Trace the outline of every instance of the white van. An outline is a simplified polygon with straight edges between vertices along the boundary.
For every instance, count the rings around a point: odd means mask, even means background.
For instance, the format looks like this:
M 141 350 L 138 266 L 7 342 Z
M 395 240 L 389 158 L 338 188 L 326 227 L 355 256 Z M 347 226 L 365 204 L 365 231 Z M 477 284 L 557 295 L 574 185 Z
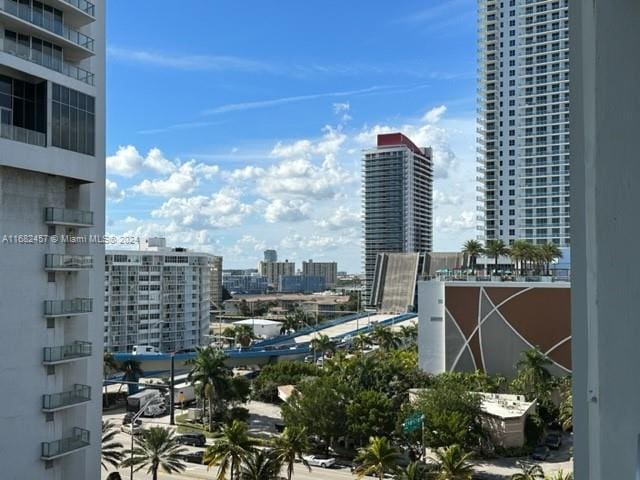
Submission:
M 158 347 L 151 346 L 147 345 L 136 345 L 134 346 L 133 347 L 132 354 L 135 355 L 161 355 L 161 353 Z

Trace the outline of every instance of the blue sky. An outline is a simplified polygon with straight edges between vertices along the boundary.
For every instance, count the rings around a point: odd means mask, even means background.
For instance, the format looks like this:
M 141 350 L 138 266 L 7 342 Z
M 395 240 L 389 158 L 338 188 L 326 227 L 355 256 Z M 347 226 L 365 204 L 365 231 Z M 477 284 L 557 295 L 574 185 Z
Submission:
M 299 262 L 306 259 L 339 261 L 339 269 L 357 273 L 361 269 L 360 184 L 360 151 L 374 145 L 376 132 L 401 130 L 422 146 L 434 146 L 436 160 L 434 248 L 453 251 L 475 234 L 475 99 L 476 41 L 475 0 L 431 0 L 392 2 L 381 0 L 326 1 L 250 0 L 243 2 L 225 0 L 143 1 L 109 0 L 107 26 L 107 229 L 108 233 L 167 237 L 170 244 L 224 255 L 226 268 L 254 267 L 266 248 L 277 248 L 280 257 Z

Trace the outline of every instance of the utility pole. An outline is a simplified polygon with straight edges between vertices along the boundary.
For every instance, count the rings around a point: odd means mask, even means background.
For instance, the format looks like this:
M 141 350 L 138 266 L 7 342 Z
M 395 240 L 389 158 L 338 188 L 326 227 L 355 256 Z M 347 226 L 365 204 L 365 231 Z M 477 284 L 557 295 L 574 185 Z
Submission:
M 169 404 L 170 414 L 170 425 L 175 425 L 175 416 L 174 397 L 175 363 L 175 352 L 171 353 L 170 378 L 170 386 L 169 390 L 170 396 Z

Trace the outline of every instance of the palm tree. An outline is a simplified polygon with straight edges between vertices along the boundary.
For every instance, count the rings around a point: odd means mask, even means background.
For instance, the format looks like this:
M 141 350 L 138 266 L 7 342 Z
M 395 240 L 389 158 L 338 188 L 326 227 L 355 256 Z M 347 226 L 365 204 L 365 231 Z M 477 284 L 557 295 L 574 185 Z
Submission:
M 153 480 L 157 480 L 159 470 L 169 473 L 181 473 L 186 467 L 181 455 L 187 451 L 178 443 L 170 429 L 161 427 L 151 427 L 144 430 L 141 436 L 135 439 L 136 445 L 131 458 L 127 458 L 122 464 L 122 466 L 129 467 L 133 465 L 135 473 L 147 466 L 147 473 L 152 475 Z
M 353 343 L 354 348 L 362 351 L 370 344 L 368 335 L 365 334 L 361 332 L 354 337 L 352 344 Z
M 418 328 L 414 321 L 409 325 L 404 325 L 400 326 L 400 337 L 404 342 L 408 343 L 415 342 L 418 336 Z
M 573 410 L 572 393 L 570 389 L 567 392 L 563 392 L 559 408 L 559 421 L 561 426 L 563 430 L 567 431 L 571 431 L 573 428 Z
M 226 355 L 220 350 L 209 346 L 196 348 L 196 356 L 187 363 L 193 367 L 188 375 L 188 380 L 193 383 L 199 383 L 201 393 L 208 398 L 209 422 L 209 431 L 213 431 L 213 422 L 216 402 L 221 399 L 225 390 L 229 388 L 229 382 L 231 375 L 225 364 Z
M 315 359 L 316 352 L 320 352 L 322 356 L 323 360 L 327 352 L 335 352 L 336 348 L 335 344 L 326 334 L 321 334 L 316 336 L 311 340 L 310 345 L 314 352 L 314 361 Z
M 552 363 L 549 359 L 537 349 L 533 348 L 521 353 L 521 357 L 517 364 L 518 374 L 517 378 L 521 385 L 524 392 L 527 396 L 534 396 L 547 393 L 553 377 L 547 368 Z
M 477 257 L 484 253 L 484 249 L 481 243 L 475 240 L 468 240 L 464 243 L 462 253 L 467 255 L 469 259 L 469 263 L 468 267 L 475 272 L 476 266 Z
M 119 371 L 120 366 L 111 353 L 107 352 L 103 356 L 103 379 L 106 380 L 107 379 Z M 106 406 L 108 406 L 109 398 L 107 391 L 108 387 L 106 383 L 104 386 L 104 398 L 106 402 Z
M 528 464 L 523 462 L 518 462 L 521 469 L 521 472 L 516 473 L 511 476 L 511 480 L 533 480 L 544 479 L 544 473 L 542 469 L 539 465 L 532 464 Z
M 473 467 L 468 461 L 472 454 L 465 452 L 459 445 L 455 444 L 445 449 L 440 449 L 435 452 L 436 456 L 434 459 L 438 465 L 438 472 L 436 476 L 436 480 L 468 480 L 472 479 Z
M 218 471 L 217 480 L 223 480 L 226 478 L 227 471 L 230 471 L 230 477 L 232 480 L 236 478 L 241 463 L 248 453 L 254 451 L 254 442 L 249 438 L 246 424 L 238 420 L 234 420 L 231 424 L 222 427 L 221 436 L 215 439 L 214 444 L 207 448 L 203 461 L 209 468 L 216 465 L 218 466 Z
M 529 255 L 531 250 L 532 245 L 528 242 L 524 240 L 515 240 L 510 248 L 510 256 L 515 265 L 515 269 L 518 273 L 523 274 L 525 267 L 525 262 Z
M 375 436 L 370 438 L 367 446 L 359 450 L 356 459 L 358 466 L 355 471 L 359 480 L 365 477 L 374 475 L 383 480 L 386 473 L 391 473 L 397 470 L 398 451 L 389 442 L 386 437 L 379 437 Z
M 370 336 L 373 341 L 377 343 L 382 350 L 387 351 L 398 348 L 400 344 L 400 338 L 387 326 L 376 326 Z
M 125 360 L 120 365 L 120 370 L 124 372 L 123 380 L 129 382 L 137 382 L 144 374 L 139 361 L 133 360 Z M 130 395 L 138 391 L 138 386 L 133 384 L 127 384 L 128 390 Z
M 548 242 L 540 247 L 540 253 L 545 265 L 545 270 L 547 275 L 549 275 L 550 265 L 553 261 L 562 257 L 562 253 L 558 246 L 552 242 Z
M 394 478 L 396 480 L 424 480 L 426 477 L 426 466 L 423 462 L 415 461 L 409 464 L 404 470 L 399 471 Z
M 291 480 L 293 475 L 295 460 L 301 460 L 304 465 L 311 471 L 308 463 L 302 456 L 309 449 L 307 432 L 305 427 L 299 427 L 287 426 L 281 435 L 275 439 L 275 443 L 274 454 L 278 460 L 282 465 L 286 465 L 287 469 L 287 479 Z
M 239 470 L 239 480 L 278 480 L 281 466 L 279 459 L 272 452 L 265 450 L 255 450 L 245 455 Z
M 545 480 L 573 480 L 574 476 L 573 477 L 573 473 L 567 472 L 569 473 L 565 473 L 562 469 L 552 474 L 545 476 Z
M 494 258 L 494 264 L 496 270 L 497 268 L 499 257 L 509 255 L 509 249 L 502 240 L 489 240 L 487 242 L 485 250 L 488 256 Z
M 236 342 L 245 347 L 250 345 L 252 337 L 254 339 L 254 332 L 253 328 L 249 325 L 235 325 L 235 332 Z
M 110 466 L 117 468 L 124 456 L 122 444 L 114 439 L 118 432 L 115 424 L 110 421 L 106 421 L 102 420 L 102 427 L 101 452 L 101 467 L 108 471 Z

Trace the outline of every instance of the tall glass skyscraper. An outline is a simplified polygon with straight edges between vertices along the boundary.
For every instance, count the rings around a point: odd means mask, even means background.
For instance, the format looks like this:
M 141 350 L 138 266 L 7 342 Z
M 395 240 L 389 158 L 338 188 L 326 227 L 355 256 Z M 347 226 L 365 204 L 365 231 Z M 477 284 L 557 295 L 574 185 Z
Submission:
M 560 246 L 570 246 L 569 143 L 569 39 L 568 0 L 479 0 L 479 69 L 478 108 L 479 116 L 478 179 L 481 183 L 479 201 L 481 237 L 485 240 L 500 239 L 508 244 L 519 238 L 538 244 L 552 242 Z
M 400 133 L 378 135 L 376 149 L 364 151 L 362 163 L 364 239 L 365 302 L 369 297 L 375 270 L 378 253 L 393 253 L 430 252 L 432 248 L 432 203 L 433 171 L 432 152 L 431 148 L 419 148 L 408 138 Z

